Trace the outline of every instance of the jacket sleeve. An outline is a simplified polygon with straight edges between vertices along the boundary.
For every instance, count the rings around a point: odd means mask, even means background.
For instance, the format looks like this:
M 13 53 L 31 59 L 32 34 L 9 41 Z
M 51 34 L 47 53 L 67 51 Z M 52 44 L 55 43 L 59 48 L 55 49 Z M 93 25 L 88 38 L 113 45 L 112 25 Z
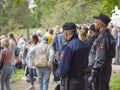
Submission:
M 53 50 L 56 52 L 57 51 L 56 46 L 57 40 L 57 36 L 55 36 L 52 43 Z
M 56 71 L 55 75 L 58 77 L 65 77 L 68 73 L 70 69 L 70 64 L 72 56 L 72 51 L 69 47 L 65 46 L 61 52 L 60 59 L 60 63 L 58 65 L 58 69 Z
M 34 49 L 30 50 L 27 55 L 27 60 L 33 61 L 35 57 L 36 53 L 35 49 L 36 51 L 35 47 Z
M 94 69 L 98 71 L 101 70 L 104 65 L 106 58 L 106 45 L 105 38 L 103 38 L 99 41 L 101 42 L 98 42 L 98 44 L 96 50 L 95 62 L 93 66 L 93 70 Z
M 55 58 L 55 50 L 54 52 L 53 47 L 50 47 L 49 52 L 49 54 L 48 58 L 49 62 L 52 62 Z

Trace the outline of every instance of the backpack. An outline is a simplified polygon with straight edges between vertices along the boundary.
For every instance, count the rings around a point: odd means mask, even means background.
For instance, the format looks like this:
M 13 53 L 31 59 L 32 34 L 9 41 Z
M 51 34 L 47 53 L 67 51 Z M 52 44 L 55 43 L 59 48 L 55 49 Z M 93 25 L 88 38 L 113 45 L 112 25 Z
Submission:
M 36 56 L 34 62 L 35 67 L 39 68 L 40 67 L 48 67 L 48 61 L 49 57 L 48 59 L 49 55 L 48 56 L 49 52 L 50 46 L 47 44 L 40 43 L 40 45 L 37 45 L 36 48 Z

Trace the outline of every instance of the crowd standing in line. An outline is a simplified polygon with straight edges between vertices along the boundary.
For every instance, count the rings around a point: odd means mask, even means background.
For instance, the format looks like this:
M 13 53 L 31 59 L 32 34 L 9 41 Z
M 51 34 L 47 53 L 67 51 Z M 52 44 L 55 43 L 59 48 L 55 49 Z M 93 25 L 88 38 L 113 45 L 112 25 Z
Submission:
M 34 31 L 30 33 L 30 40 L 31 41 L 27 42 L 23 35 L 19 35 L 15 36 L 11 33 L 8 33 L 7 36 L 3 35 L 0 38 L 0 52 L 0 63 L 3 62 L 3 66 L 1 70 L 0 71 L 0 90 L 4 90 L 4 83 L 5 83 L 7 90 L 11 90 L 10 87 L 10 80 L 15 80 L 12 76 L 12 74 L 16 73 L 16 69 L 18 69 L 23 68 L 25 71 L 25 75 L 27 79 L 28 82 L 30 82 L 30 87 L 28 87 L 28 90 L 34 90 L 35 88 L 34 84 L 35 78 L 36 77 L 38 77 L 39 89 L 40 90 L 48 90 L 49 81 L 51 72 L 52 70 L 54 78 L 53 81 L 56 83 L 61 82 L 56 86 L 55 90 L 110 90 L 109 87 L 109 83 L 111 75 L 111 68 L 112 60 L 114 57 L 113 64 L 118 65 L 120 65 L 120 58 L 119 60 L 120 52 L 120 27 L 110 24 L 109 25 L 110 19 L 110 18 L 103 14 L 98 15 L 100 16 L 95 16 L 95 24 L 75 24 L 71 22 L 68 22 L 64 24 L 61 29 L 59 26 L 53 27 L 55 28 L 46 29 L 46 33 L 44 34 L 39 30 L 34 30 Z M 116 49 L 115 47 L 116 44 Z

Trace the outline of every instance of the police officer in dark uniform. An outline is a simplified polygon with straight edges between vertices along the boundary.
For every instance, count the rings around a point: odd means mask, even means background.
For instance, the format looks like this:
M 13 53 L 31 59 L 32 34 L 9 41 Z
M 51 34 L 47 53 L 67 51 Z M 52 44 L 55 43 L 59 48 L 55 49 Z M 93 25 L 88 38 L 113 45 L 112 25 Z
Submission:
M 94 42 L 97 37 L 98 31 L 96 29 L 94 24 L 92 24 L 88 29 L 88 37 L 86 41 L 86 42 L 88 46 L 90 52 L 90 50 Z M 87 86 L 89 86 L 88 79 L 89 78 L 91 74 L 91 70 L 88 68 L 84 71 L 86 71 L 85 80 L 85 90 L 89 90 L 91 88 Z
M 91 75 L 88 80 L 89 84 L 93 85 L 92 86 L 92 90 L 110 90 L 109 88 L 109 84 L 110 80 L 112 67 L 111 68 L 112 59 L 115 55 L 115 41 L 113 37 L 107 28 L 108 23 L 110 22 L 110 18 L 107 16 L 103 14 L 101 14 L 98 16 L 92 17 L 96 19 L 95 20 L 96 29 L 100 30 L 99 31 L 98 37 L 96 39 L 93 44 L 89 54 L 89 65 L 87 66 L 91 67 Z
M 88 29 L 88 33 L 89 31 L 88 35 L 87 44 L 88 42 L 88 46 L 91 50 L 92 45 L 96 38 L 98 33 L 96 29 L 95 30 L 95 25 L 93 23 Z
M 64 36 L 67 41 L 64 45 L 61 52 L 60 59 L 59 63 L 58 68 L 56 71 L 56 76 L 60 77 L 61 79 L 61 83 L 60 90 L 84 90 L 85 81 L 84 78 L 84 69 L 87 68 L 88 54 L 88 48 L 84 41 L 80 41 L 78 38 L 76 31 L 76 25 L 74 23 L 70 22 L 63 24 L 63 30 Z

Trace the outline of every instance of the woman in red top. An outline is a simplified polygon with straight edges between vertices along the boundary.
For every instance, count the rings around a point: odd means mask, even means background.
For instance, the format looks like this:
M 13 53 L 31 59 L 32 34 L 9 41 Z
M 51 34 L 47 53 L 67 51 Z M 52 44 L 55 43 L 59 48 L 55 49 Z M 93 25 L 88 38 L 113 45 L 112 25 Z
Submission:
M 9 47 L 9 43 L 8 39 L 4 38 L 6 39 L 3 39 L 1 40 L 1 44 L 4 49 L 1 50 L 0 55 L 0 63 L 3 62 L 3 66 L 1 70 L 0 71 L 1 72 L 0 79 L 0 90 L 4 90 L 4 83 L 6 87 L 6 90 L 11 90 L 10 87 L 10 80 L 12 72 L 11 59 L 12 61 L 11 50 L 7 47 Z

